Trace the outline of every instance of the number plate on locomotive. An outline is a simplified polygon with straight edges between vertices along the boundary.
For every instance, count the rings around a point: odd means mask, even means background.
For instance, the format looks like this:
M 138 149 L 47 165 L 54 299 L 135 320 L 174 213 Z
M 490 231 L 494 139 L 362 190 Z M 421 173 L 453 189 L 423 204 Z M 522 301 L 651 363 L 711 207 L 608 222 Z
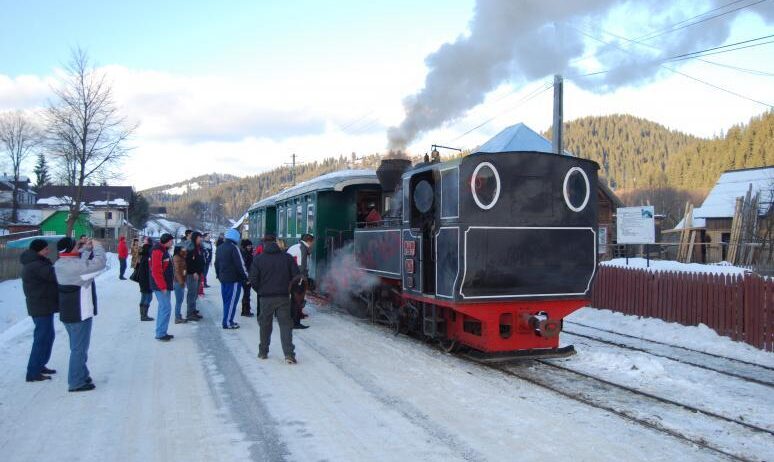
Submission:
M 414 256 L 416 251 L 416 242 L 414 241 L 404 241 L 404 255 L 407 256 Z

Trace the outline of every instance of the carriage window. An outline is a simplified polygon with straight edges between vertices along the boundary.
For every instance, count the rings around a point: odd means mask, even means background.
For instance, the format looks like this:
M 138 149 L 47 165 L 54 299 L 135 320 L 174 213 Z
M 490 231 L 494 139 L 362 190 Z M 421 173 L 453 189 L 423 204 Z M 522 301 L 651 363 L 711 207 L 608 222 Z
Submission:
M 441 201 L 441 218 L 453 218 L 458 217 L 459 189 L 459 170 L 455 168 L 441 171 L 442 182 Z
M 563 189 L 564 199 L 567 206 L 574 212 L 581 212 L 586 206 L 589 200 L 590 194 L 590 187 L 588 178 L 585 172 L 580 167 L 572 167 L 567 173 L 564 180 Z
M 500 191 L 500 180 L 498 172 L 492 164 L 488 162 L 481 162 L 475 169 L 471 178 L 471 190 L 474 200 L 479 207 L 484 210 L 489 210 L 495 205 L 499 197 Z
M 300 202 L 296 208 L 296 237 L 300 237 L 302 233 L 303 229 L 303 206 Z
M 314 203 L 309 203 L 307 207 L 307 232 L 314 235 L 315 219 Z
M 284 237 L 285 231 L 285 211 L 283 207 L 279 207 L 278 210 L 278 234 L 280 237 Z
M 294 207 L 292 203 L 288 203 L 286 210 L 286 221 L 287 219 L 286 228 L 286 233 L 285 233 L 287 237 L 293 237 L 295 233 L 295 221 L 293 211 L 294 211 Z

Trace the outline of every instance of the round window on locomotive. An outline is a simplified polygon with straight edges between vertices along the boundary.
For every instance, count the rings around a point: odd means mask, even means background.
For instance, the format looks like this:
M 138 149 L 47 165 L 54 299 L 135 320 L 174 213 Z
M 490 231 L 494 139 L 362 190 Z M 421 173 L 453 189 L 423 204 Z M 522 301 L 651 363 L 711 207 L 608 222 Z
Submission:
M 424 214 L 431 210 L 434 200 L 434 195 L 433 188 L 427 180 L 421 180 L 416 186 L 414 192 L 414 203 L 419 212 Z
M 579 167 L 572 167 L 567 173 L 564 179 L 563 192 L 565 202 L 569 209 L 575 212 L 579 212 L 583 211 L 588 203 L 590 196 L 590 187 L 589 180 L 585 172 Z
M 471 190 L 474 201 L 482 210 L 489 210 L 495 205 L 499 197 L 501 188 L 500 179 L 498 172 L 494 166 L 488 162 L 481 162 L 475 169 L 471 178 Z

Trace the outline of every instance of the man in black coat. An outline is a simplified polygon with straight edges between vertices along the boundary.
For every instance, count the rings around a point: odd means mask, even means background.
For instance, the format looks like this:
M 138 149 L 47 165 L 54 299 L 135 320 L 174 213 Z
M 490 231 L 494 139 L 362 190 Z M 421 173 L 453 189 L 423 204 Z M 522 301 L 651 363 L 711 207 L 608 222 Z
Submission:
M 273 318 L 276 314 L 280 329 L 283 353 L 288 364 L 295 364 L 296 360 L 292 338 L 293 321 L 291 316 L 290 295 L 289 289 L 292 280 L 299 275 L 299 269 L 293 257 L 280 249 L 276 242 L 275 236 L 269 234 L 263 239 L 264 245 L 263 252 L 259 255 L 254 257 L 250 270 L 249 278 L 252 288 L 257 292 L 260 299 L 260 311 L 259 318 L 260 330 L 259 359 L 267 359 L 272 329 Z
M 51 356 L 55 334 L 53 322 L 53 314 L 58 311 L 58 290 L 57 281 L 52 263 L 47 257 L 50 251 L 47 241 L 40 239 L 36 239 L 31 242 L 29 249 L 20 256 L 20 260 L 23 265 L 22 276 L 23 289 L 25 294 L 28 313 L 32 318 L 35 326 L 33 337 L 33 343 L 27 368 L 26 381 L 31 382 L 41 381 L 50 379 L 49 375 L 43 374 L 52 374 L 57 371 L 45 367 Z

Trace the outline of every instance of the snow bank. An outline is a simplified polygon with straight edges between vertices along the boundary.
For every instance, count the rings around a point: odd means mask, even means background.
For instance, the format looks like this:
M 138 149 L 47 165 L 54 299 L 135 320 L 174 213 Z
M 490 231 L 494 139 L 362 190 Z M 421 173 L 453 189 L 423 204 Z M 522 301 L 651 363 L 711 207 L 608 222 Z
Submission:
M 644 318 L 590 307 L 586 307 L 571 314 L 565 319 L 570 322 L 576 322 L 598 328 L 679 346 L 696 350 L 711 354 L 724 356 L 770 367 L 774 367 L 774 353 L 763 351 L 745 343 L 734 341 L 727 337 L 721 336 L 704 324 L 696 326 L 686 326 L 676 323 L 671 323 L 655 318 Z M 605 357 L 598 360 L 605 363 Z M 637 364 L 638 368 L 643 369 L 642 365 Z
M 681 263 L 676 261 L 660 260 L 650 260 L 649 268 L 646 259 L 642 258 L 629 258 L 627 263 L 627 258 L 618 258 L 599 263 L 600 265 L 624 268 L 647 269 L 651 271 L 662 272 L 670 271 L 692 273 L 720 274 L 731 275 L 743 275 L 751 271 L 744 268 L 734 266 L 726 262 L 715 264 Z

